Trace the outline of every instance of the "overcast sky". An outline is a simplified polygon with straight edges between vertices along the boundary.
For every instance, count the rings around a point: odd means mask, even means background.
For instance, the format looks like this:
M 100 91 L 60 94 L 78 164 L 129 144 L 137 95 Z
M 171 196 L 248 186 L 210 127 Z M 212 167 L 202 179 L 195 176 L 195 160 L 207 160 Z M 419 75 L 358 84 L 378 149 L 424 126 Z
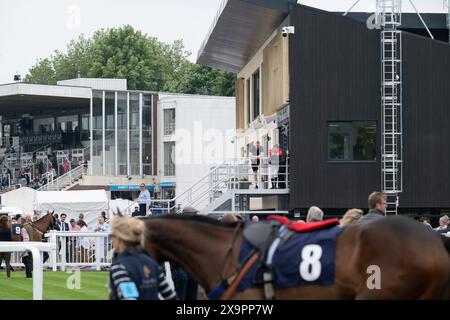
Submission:
M 177 39 L 183 39 L 186 48 L 192 53 L 191 60 L 195 61 L 198 50 L 206 35 L 218 10 L 222 0 L 0 0 L 0 83 L 7 83 L 12 82 L 13 76 L 16 72 L 24 76 L 37 59 L 47 57 L 55 50 L 64 51 L 68 42 L 82 33 L 90 37 L 95 31 L 101 28 L 116 27 L 129 24 L 138 29 L 165 42 L 171 42 Z M 352 0 L 301 0 L 300 3 L 328 10 L 346 10 L 356 1 Z M 443 0 L 415 0 L 414 2 L 421 12 L 443 12 Z M 375 0 L 362 0 L 352 11 L 373 11 Z M 405 11 L 413 10 L 405 0 Z

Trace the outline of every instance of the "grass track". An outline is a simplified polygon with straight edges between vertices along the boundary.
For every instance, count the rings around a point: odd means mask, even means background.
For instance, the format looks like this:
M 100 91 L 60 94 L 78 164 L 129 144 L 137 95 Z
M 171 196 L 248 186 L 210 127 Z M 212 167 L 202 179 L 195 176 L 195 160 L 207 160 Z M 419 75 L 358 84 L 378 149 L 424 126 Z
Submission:
M 80 289 L 69 289 L 67 284 L 73 287 L 75 281 L 69 279 L 74 273 L 58 272 L 44 272 L 44 279 L 43 298 L 46 300 L 106 300 L 108 297 L 108 272 L 101 272 L 89 271 L 80 273 Z M 5 270 L 3 268 L 0 273 L 0 300 L 32 300 L 33 283 L 32 279 L 26 279 L 24 271 L 16 271 L 11 273 L 11 278 L 7 279 Z

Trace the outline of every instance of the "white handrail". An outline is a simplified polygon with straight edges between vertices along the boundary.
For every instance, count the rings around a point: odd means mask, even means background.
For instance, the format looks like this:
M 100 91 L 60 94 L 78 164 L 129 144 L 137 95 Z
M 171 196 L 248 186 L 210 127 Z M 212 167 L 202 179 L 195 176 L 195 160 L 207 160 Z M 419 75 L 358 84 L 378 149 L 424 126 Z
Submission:
M 78 179 L 83 176 L 84 172 L 84 164 L 82 164 L 58 177 L 54 180 L 46 182 L 48 183 L 36 190 L 39 191 L 48 191 L 50 187 L 54 187 L 54 186 L 56 182 L 56 188 L 59 189 L 59 182 L 63 181 L 63 180 L 68 178 L 70 183 L 69 182 L 70 186 L 76 179 Z
M 284 183 L 283 189 L 289 189 L 289 160 L 287 156 L 285 164 L 276 163 L 269 164 L 271 157 L 250 157 L 243 159 L 235 159 L 226 162 L 214 168 L 205 176 L 193 184 L 190 188 L 186 189 L 183 193 L 174 198 L 166 200 L 152 200 L 152 203 L 158 203 L 162 204 L 161 209 L 170 212 L 175 211 L 177 213 L 187 206 L 194 206 L 209 199 L 209 204 L 218 197 L 217 194 L 223 194 L 228 190 L 239 190 L 243 181 L 239 181 L 241 176 L 252 176 L 251 170 L 255 165 L 251 160 L 259 159 L 258 172 L 259 179 L 254 183 L 260 184 L 261 177 L 268 177 L 262 182 L 263 186 L 262 189 L 269 189 L 264 188 L 265 184 L 270 182 L 279 184 Z M 274 174 L 270 172 L 271 165 L 279 169 L 275 176 L 282 177 L 280 181 L 272 181 L 271 176 Z M 188 198 L 183 203 L 179 203 L 182 197 Z M 286 168 L 285 172 L 279 172 L 281 168 Z M 250 178 L 244 182 L 250 184 Z

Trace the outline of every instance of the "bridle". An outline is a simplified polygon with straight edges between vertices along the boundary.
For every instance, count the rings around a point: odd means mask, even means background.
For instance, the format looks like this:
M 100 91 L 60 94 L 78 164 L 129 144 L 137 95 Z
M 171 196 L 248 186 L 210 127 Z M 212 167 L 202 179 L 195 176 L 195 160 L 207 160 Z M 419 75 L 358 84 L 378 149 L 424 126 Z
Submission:
M 37 226 L 32 222 L 28 222 L 23 225 L 30 225 L 33 230 L 39 232 L 39 234 L 40 232 L 42 239 L 44 235 L 50 228 L 50 230 L 52 229 L 53 221 L 53 216 L 52 219 L 52 224 L 51 222 L 46 230 L 43 230 Z
M 225 276 L 226 263 L 231 256 L 235 242 L 236 242 L 239 232 L 239 230 L 243 227 L 244 223 L 242 221 L 238 221 L 236 227 L 234 228 L 232 236 L 228 244 L 226 253 L 222 263 L 220 278 L 221 278 L 220 283 L 212 290 L 208 294 L 208 298 L 213 299 L 228 300 L 235 293 L 237 288 L 239 284 L 252 266 L 258 259 L 258 255 L 255 250 L 251 251 L 249 255 L 244 259 L 245 263 L 243 266 L 240 262 L 231 276 L 227 278 Z

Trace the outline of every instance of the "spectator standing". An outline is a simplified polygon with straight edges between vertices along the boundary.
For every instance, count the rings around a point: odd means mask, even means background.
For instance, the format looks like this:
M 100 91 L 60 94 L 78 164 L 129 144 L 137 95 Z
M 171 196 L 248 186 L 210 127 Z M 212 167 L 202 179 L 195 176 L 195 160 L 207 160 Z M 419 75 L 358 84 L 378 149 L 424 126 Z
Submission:
M 69 171 L 70 167 L 70 166 L 68 162 L 69 161 L 64 161 L 63 167 L 64 173 L 67 173 Z
M 98 219 L 98 224 L 94 227 L 94 231 L 97 232 L 110 232 L 111 230 L 111 229 L 108 223 L 106 223 L 105 218 L 103 215 L 100 215 Z
M 308 223 L 312 222 L 316 222 L 323 221 L 324 214 L 322 210 L 318 207 L 317 206 L 314 206 L 310 207 L 307 214 L 306 221 Z
M 58 220 L 55 222 L 59 225 L 60 231 L 68 231 L 70 230 L 69 225 L 65 220 L 67 216 L 65 213 L 62 213 L 59 220 Z
M 88 262 L 90 245 L 90 239 L 87 237 L 81 237 L 79 240 L 80 254 L 81 262 Z M 79 232 L 89 232 L 87 225 L 84 221 L 85 220 L 80 220 L 76 223 L 80 228 Z
M 146 216 L 148 208 L 149 208 L 151 201 L 151 197 L 150 193 L 145 184 L 146 183 L 141 183 L 140 188 L 140 193 L 138 199 L 139 207 L 141 216 Z
M 430 223 L 429 224 L 429 219 L 425 217 L 421 216 L 423 217 L 420 217 L 419 222 L 423 224 L 429 228 L 429 229 L 433 229 Z
M 101 261 L 105 257 L 105 253 L 108 252 L 108 247 L 105 243 L 104 238 L 101 238 L 98 242 L 99 248 L 95 247 L 95 258 Z M 112 230 L 111 229 L 108 223 L 106 223 L 104 215 L 100 215 L 98 219 L 98 224 L 94 227 L 94 231 L 97 232 L 109 232 Z M 109 243 L 109 241 L 107 238 L 107 243 Z
M 255 188 L 258 188 L 258 184 L 259 180 L 258 171 L 260 167 L 261 162 L 261 158 L 264 152 L 262 146 L 261 148 L 260 143 L 258 140 L 255 147 L 255 144 L 251 149 L 252 158 L 251 161 L 252 169 L 254 173 Z
M 351 209 L 346 212 L 343 217 L 339 222 L 341 227 L 343 227 L 349 225 L 354 224 L 362 217 L 363 213 L 364 212 L 360 209 L 358 209 L 354 208 L 356 209 Z
M 144 228 L 144 224 L 142 220 L 125 217 L 113 217 L 111 238 L 116 255 L 111 266 L 110 277 L 110 300 L 157 300 L 159 294 L 164 299 L 176 299 L 176 295 L 167 282 L 164 272 L 154 259 L 147 254 L 140 246 L 143 236 Z
M 33 231 L 29 223 L 28 225 L 26 217 L 21 217 L 20 215 L 17 219 L 17 224 L 21 225 L 22 227 L 20 232 L 21 232 L 22 241 L 25 242 L 29 242 L 32 237 L 32 233 Z M 25 268 L 26 278 L 32 278 L 32 272 L 33 262 L 31 253 L 32 252 L 26 251 L 22 257 L 22 263 L 24 264 Z
M 0 218 L 0 241 L 6 241 L 4 242 L 12 241 L 11 224 L 11 222 L 7 216 L 3 216 L 1 217 Z M 10 278 L 11 271 L 11 267 L 10 263 L 11 253 L 9 252 L 0 252 L 0 264 L 1 266 L 3 260 L 5 261 L 6 273 L 7 277 Z
M 69 261 L 74 261 L 73 258 L 74 257 L 76 256 L 76 248 L 80 246 L 79 245 L 77 242 L 77 238 L 75 237 L 70 237 L 69 240 L 69 256 L 72 257 Z M 77 232 L 79 232 L 81 228 L 79 227 L 81 226 L 77 225 L 74 219 L 71 219 L 70 222 L 70 231 Z
M 358 224 L 365 223 L 367 223 L 373 221 L 384 218 L 387 206 L 387 199 L 385 194 L 380 192 L 374 192 L 369 195 L 368 201 L 369 209 L 369 210 L 367 214 L 362 217 L 358 220 Z
M 450 221 L 450 219 L 446 214 L 439 219 L 439 227 L 433 229 L 439 233 L 446 233 L 450 231 L 449 227 Z

